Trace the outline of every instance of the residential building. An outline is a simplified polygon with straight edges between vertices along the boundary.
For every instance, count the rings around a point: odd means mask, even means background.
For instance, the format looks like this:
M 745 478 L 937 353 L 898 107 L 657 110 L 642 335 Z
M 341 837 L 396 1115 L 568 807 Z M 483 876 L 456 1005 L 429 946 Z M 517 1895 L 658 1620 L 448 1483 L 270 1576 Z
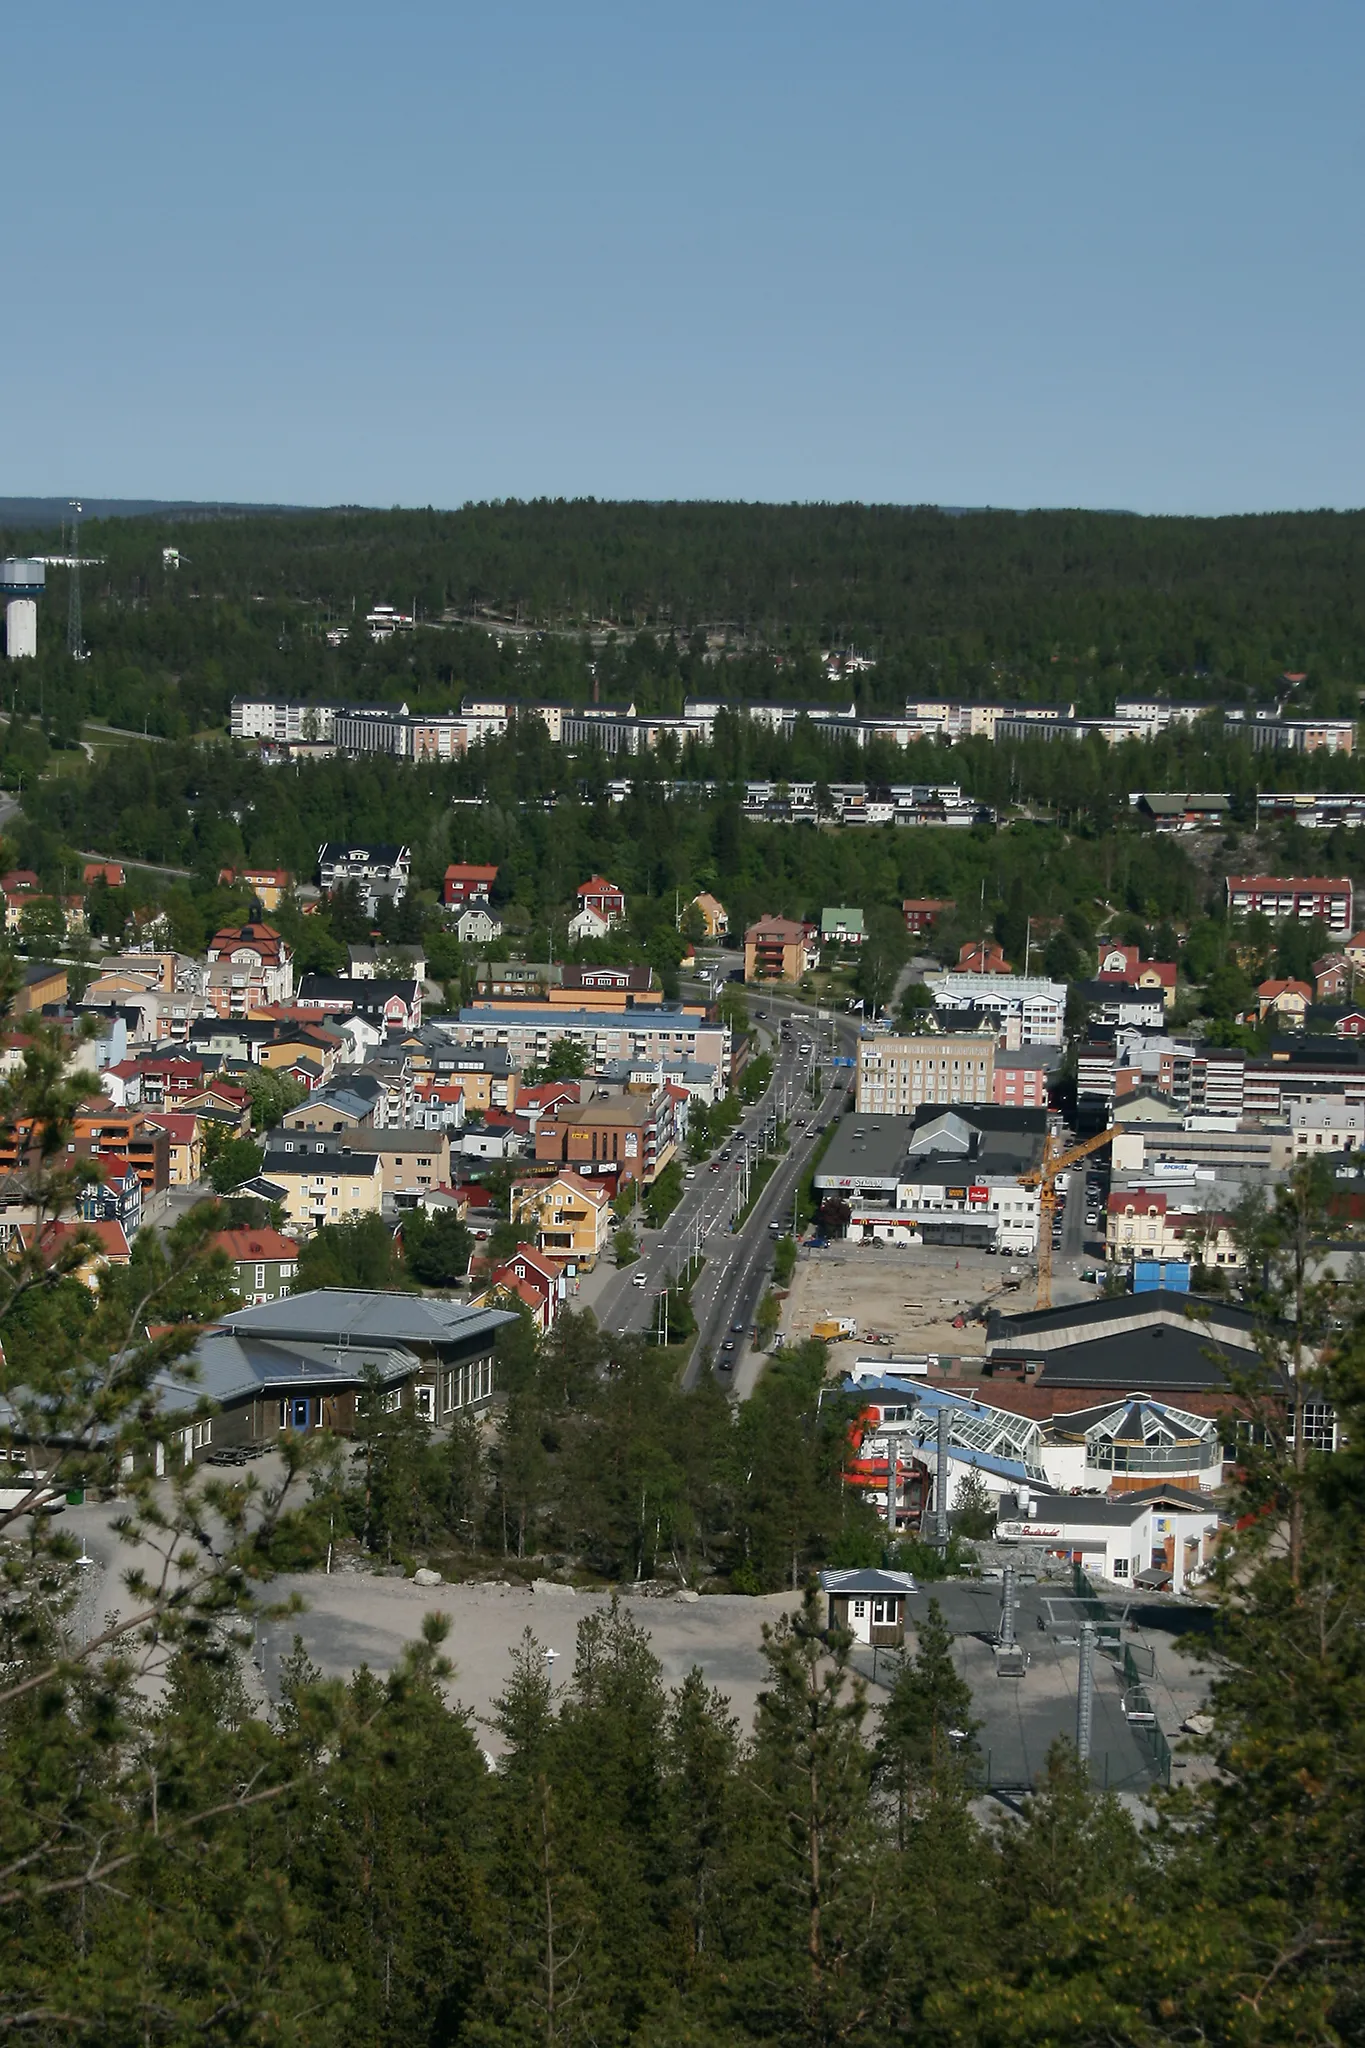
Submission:
M 276 909 L 293 887 L 293 875 L 282 869 L 251 866 L 222 868 L 219 873 L 218 879 L 220 886 L 246 888 L 265 913 Z
M 651 966 L 567 963 L 557 970 L 558 981 L 550 983 L 546 997 L 552 1005 L 580 1008 L 588 1001 L 603 1011 L 642 1005 L 659 1006 L 664 1001 Z
M 1105 1238 L 1107 1260 L 1111 1265 L 1126 1266 L 1138 1259 L 1164 1262 L 1186 1259 L 1211 1267 L 1234 1270 L 1244 1263 L 1229 1218 L 1217 1211 L 1215 1190 L 1191 1188 L 1168 1191 L 1146 1187 L 1124 1187 L 1110 1192 L 1107 1203 Z
M 165 1132 L 154 1127 L 141 1111 L 118 1111 L 106 1098 L 96 1098 L 83 1105 L 73 1119 L 66 1151 L 73 1156 L 97 1160 L 101 1166 L 133 1171 L 141 1182 L 144 1196 L 160 1192 L 170 1186 L 170 1140 Z
M 822 909 L 820 925 L 820 940 L 822 945 L 862 945 L 868 937 L 863 910 L 848 906 L 836 906 Z
M 189 1111 L 149 1111 L 147 1121 L 151 1128 L 164 1132 L 168 1142 L 168 1169 L 170 1186 L 186 1187 L 198 1184 L 203 1179 L 204 1165 L 205 1132 L 198 1115 Z
M 626 901 L 624 893 L 616 884 L 599 875 L 593 875 L 576 890 L 578 911 L 591 910 L 611 928 L 626 921 Z
M 411 850 L 407 846 L 394 844 L 354 845 L 343 842 L 327 842 L 320 847 L 318 856 L 319 884 L 326 895 L 344 886 L 354 886 L 368 915 L 374 915 L 381 900 L 401 902 L 408 892 L 411 869 Z
M 501 1048 L 517 1070 L 544 1064 L 554 1043 L 563 1038 L 585 1050 L 589 1071 L 601 1072 L 617 1060 L 679 1062 L 729 1069 L 732 1043 L 730 1027 L 672 1005 L 630 1008 L 619 1012 L 570 1010 L 544 1004 L 517 1011 L 474 1007 L 460 1010 L 457 1020 L 443 1020 L 440 1027 L 457 1046 L 479 1049 Z M 468 1107 L 476 1106 L 467 1094 Z
M 1353 886 L 1349 878 L 1299 877 L 1284 878 L 1265 875 L 1229 875 L 1224 882 L 1228 915 L 1234 918 L 1260 913 L 1276 923 L 1290 918 L 1304 922 L 1321 921 L 1331 934 L 1345 936 L 1353 931 Z
M 295 1006 L 302 1011 L 313 1010 L 330 1017 L 358 1016 L 385 1031 L 418 1029 L 422 1021 L 422 982 L 415 980 L 362 979 L 306 973 L 300 982 Z
M 1177 968 L 1175 963 L 1141 961 L 1139 946 L 1114 944 L 1102 946 L 1100 950 L 1097 979 L 1101 981 L 1112 981 L 1141 990 L 1158 990 L 1162 993 L 1167 1011 L 1174 1007 L 1177 993 Z
M 710 892 L 702 891 L 693 898 L 688 906 L 698 911 L 702 921 L 704 937 L 710 942 L 729 934 L 729 916 L 724 906 Z
M 141 1225 L 143 1188 L 141 1180 L 131 1166 L 123 1167 L 112 1161 L 101 1161 L 101 1179 L 81 1187 L 76 1203 L 76 1214 L 82 1220 L 92 1222 L 114 1222 L 120 1226 L 127 1241 L 131 1243 Z
M 1034 1045 L 1059 1046 L 1063 1043 L 1067 992 L 1065 985 L 1040 977 L 1016 977 L 1003 974 L 946 971 L 926 973 L 923 980 L 934 996 L 936 1007 L 944 1011 L 979 1010 L 990 1014 L 997 1021 L 1006 1049 Z
M 919 936 L 931 930 L 940 919 L 952 913 L 957 907 L 954 899 L 904 899 L 902 907 L 906 931 L 913 936 Z
M 675 1104 L 667 1086 L 648 1093 L 592 1098 L 586 1102 L 558 1104 L 549 1116 L 538 1119 L 535 1132 L 535 1157 L 538 1163 L 567 1166 L 584 1178 L 613 1176 L 621 1183 L 632 1180 L 648 1186 L 671 1160 L 678 1146 Z
M 1015 970 L 994 938 L 965 943 L 960 947 L 957 968 L 960 973 L 983 975 L 1012 976 Z
M 1076 994 L 1089 1006 L 1092 1023 L 1113 1026 L 1130 1026 L 1159 1032 L 1164 1024 L 1166 1010 L 1166 993 L 1160 985 L 1140 987 L 1113 979 L 1093 979 L 1073 984 Z
M 451 1167 L 450 1139 L 446 1130 L 398 1130 L 362 1126 L 351 1129 L 340 1138 L 341 1150 L 353 1160 L 370 1154 L 379 1161 L 383 1194 L 401 1207 L 414 1205 L 423 1193 L 449 1184 Z
M 1231 801 L 1229 793 L 1208 793 L 1178 792 L 1172 793 L 1134 792 L 1129 799 L 1143 814 L 1154 822 L 1157 833 L 1182 833 L 1212 827 L 1220 828 L 1225 824 Z
M 1246 727 L 1253 748 L 1258 750 L 1270 748 L 1309 753 L 1318 752 L 1347 755 L 1354 752 L 1355 724 L 1350 718 L 1300 717 L 1282 717 L 1272 719 L 1247 720 Z
M 333 1133 L 374 1126 L 384 1099 L 384 1091 L 378 1079 L 361 1071 L 346 1070 L 342 1077 L 310 1094 L 306 1100 L 286 1112 L 281 1120 L 281 1128 L 303 1131 Z
M 467 904 L 456 913 L 451 921 L 451 930 L 462 945 L 481 945 L 490 943 L 500 937 L 503 929 L 502 920 L 493 913 L 484 902 L 474 901 Z
M 245 1017 L 272 1005 L 289 1003 L 293 997 L 293 950 L 277 931 L 263 923 L 249 922 L 243 926 L 220 929 L 209 942 L 206 953 L 205 1009 L 219 1017 Z
M 529 1313 L 538 1332 L 544 1336 L 552 1326 L 566 1290 L 566 1279 L 560 1269 L 540 1253 L 523 1244 L 507 1260 L 492 1268 L 488 1275 L 488 1286 L 477 1300 L 495 1305 L 504 1301 L 520 1303 Z
M 23 966 L 11 1004 L 11 1014 L 16 1017 L 39 1013 L 45 1006 L 64 1004 L 68 998 L 68 981 L 66 967 L 44 963 L 32 963 Z
M 745 933 L 744 979 L 748 983 L 771 981 L 795 983 L 815 965 L 818 953 L 809 927 L 793 920 L 775 916 L 758 919 Z
M 1314 999 L 1316 1003 L 1333 1003 L 1348 995 L 1354 989 L 1355 969 L 1345 953 L 1334 953 L 1321 956 L 1312 963 Z
M 1343 1153 L 1360 1149 L 1365 1128 L 1365 1104 L 1342 1096 L 1320 1096 L 1289 1104 L 1288 1115 L 1295 1159 L 1300 1160 L 1328 1153 Z
M 977 1032 L 963 1034 L 930 1032 L 918 1034 L 875 1034 L 859 1042 L 856 1103 L 859 1115 L 879 1114 L 910 1115 L 924 1103 L 988 1103 L 994 1100 L 996 1050 L 993 1036 Z
M 601 940 L 607 936 L 611 928 L 610 921 L 592 906 L 584 906 L 570 918 L 567 928 L 569 939 L 574 942 Z
M 296 1240 L 268 1227 L 252 1230 L 228 1230 L 217 1233 L 210 1243 L 210 1250 L 222 1252 L 236 1268 L 238 1292 L 247 1304 L 256 1304 L 283 1298 L 291 1293 L 296 1276 L 299 1246 Z
M 126 873 L 122 864 L 115 862 L 86 862 L 82 874 L 83 887 L 90 888 L 98 882 L 111 889 L 120 889 L 126 886 Z
M 336 1222 L 381 1212 L 383 1203 L 383 1168 L 376 1154 L 351 1154 L 348 1135 L 272 1133 L 268 1139 L 261 1171 L 240 1190 L 281 1204 L 290 1230 L 312 1230 Z
M 496 864 L 451 863 L 445 870 L 442 886 L 442 902 L 446 907 L 459 909 L 472 902 L 488 902 L 499 871 Z
M 1259 1017 L 1263 1020 L 1271 1016 L 1291 1026 L 1302 1027 L 1314 997 L 1314 991 L 1310 984 L 1296 979 L 1270 979 L 1257 986 L 1256 997 Z
M 997 1049 L 994 1056 L 993 1102 L 1002 1107 L 1046 1108 L 1048 1104 L 1050 1078 L 1056 1064 L 1056 1053 L 1052 1049 L 1040 1047 L 1021 1047 L 1010 1050 Z
M 1308 829 L 1329 830 L 1341 825 L 1356 829 L 1365 824 L 1365 791 L 1332 793 L 1318 792 L 1283 791 L 1257 793 L 1257 822 L 1271 823 L 1292 820 Z
M 351 943 L 347 948 L 349 978 L 353 980 L 375 980 L 381 978 L 404 981 L 424 981 L 427 976 L 426 948 L 418 943 L 394 943 L 378 945 Z

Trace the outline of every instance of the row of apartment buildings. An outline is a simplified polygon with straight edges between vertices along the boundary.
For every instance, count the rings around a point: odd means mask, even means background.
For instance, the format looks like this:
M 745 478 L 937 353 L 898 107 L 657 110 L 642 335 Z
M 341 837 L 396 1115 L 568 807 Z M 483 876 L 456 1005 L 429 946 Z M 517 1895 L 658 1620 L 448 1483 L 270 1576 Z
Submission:
M 505 698 L 473 698 L 442 714 L 413 713 L 408 706 L 235 699 L 229 716 L 232 737 L 289 750 L 328 747 L 350 754 L 380 753 L 411 760 L 454 759 L 485 739 L 501 737 L 516 720 L 539 720 L 553 743 L 572 749 L 594 747 L 611 756 L 654 752 L 663 740 L 711 746 L 721 717 L 740 719 L 787 738 L 802 722 L 833 737 L 903 748 L 927 740 L 953 744 L 962 739 L 1101 738 L 1110 744 L 1152 739 L 1170 727 L 1213 717 L 1246 734 L 1254 748 L 1352 753 L 1355 727 L 1350 719 L 1296 717 L 1281 708 L 1178 704 L 1159 699 L 1119 700 L 1111 717 L 1076 717 L 1075 705 L 968 703 L 946 700 L 907 700 L 902 713 L 860 715 L 855 699 L 842 704 L 788 702 L 734 703 L 718 698 L 687 698 L 681 714 L 641 714 L 634 703 L 614 706 L 529 702 Z

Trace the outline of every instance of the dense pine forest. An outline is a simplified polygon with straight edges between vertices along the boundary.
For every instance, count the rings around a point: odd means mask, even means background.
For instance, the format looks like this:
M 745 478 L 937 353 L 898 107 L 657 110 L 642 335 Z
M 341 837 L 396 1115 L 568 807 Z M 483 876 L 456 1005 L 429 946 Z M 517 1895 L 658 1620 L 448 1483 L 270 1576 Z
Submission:
M 1088 512 L 942 512 L 931 508 L 583 502 L 473 504 L 457 512 L 343 510 L 198 518 L 185 513 L 87 523 L 81 531 L 85 633 L 92 659 L 76 673 L 63 660 L 68 572 L 54 567 L 43 611 L 41 662 L 8 679 L 9 699 L 36 709 L 44 669 L 43 711 L 70 730 L 83 714 L 170 734 L 221 725 L 234 692 L 446 702 L 472 688 L 583 700 L 595 681 L 603 702 L 631 694 L 643 707 L 679 708 L 686 692 L 819 699 L 831 693 L 819 657 L 827 649 L 853 649 L 877 662 L 855 684 L 863 708 L 899 703 L 909 693 L 1076 701 L 1093 713 L 1134 689 L 1224 699 L 1266 698 L 1283 672 L 1306 676 L 1302 700 L 1323 711 L 1354 707 L 1365 668 L 1365 515 L 1323 512 L 1220 519 L 1151 518 Z M 328 643 L 378 601 L 415 613 L 420 630 L 378 650 L 365 638 Z M 51 533 L 5 533 L 5 552 L 52 551 Z

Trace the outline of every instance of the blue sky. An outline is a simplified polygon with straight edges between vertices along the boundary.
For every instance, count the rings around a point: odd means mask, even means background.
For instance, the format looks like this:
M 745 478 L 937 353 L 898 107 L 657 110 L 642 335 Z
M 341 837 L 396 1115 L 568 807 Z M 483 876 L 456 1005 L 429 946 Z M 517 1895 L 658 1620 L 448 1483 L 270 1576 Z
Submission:
M 0 341 L 9 401 L 0 492 L 387 504 L 543 494 L 1111 506 L 1180 513 L 1362 503 L 1365 7 L 1323 0 L 1066 3 L 1062 0 L 636 5 L 290 0 L 222 6 L 76 3 L 9 13 L 5 34 L 6 299 Z

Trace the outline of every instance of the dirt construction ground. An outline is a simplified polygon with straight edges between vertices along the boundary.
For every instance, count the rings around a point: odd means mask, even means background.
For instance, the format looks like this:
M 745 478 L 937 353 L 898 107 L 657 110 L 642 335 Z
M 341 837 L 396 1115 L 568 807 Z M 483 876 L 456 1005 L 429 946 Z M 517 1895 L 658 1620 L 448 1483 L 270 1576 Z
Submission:
M 954 1318 L 979 1306 L 1032 1308 L 1035 1286 L 1027 1263 L 972 1250 L 943 1247 L 901 1247 L 835 1243 L 822 1250 L 801 1253 L 780 1326 L 787 1343 L 810 1337 L 813 1324 L 823 1316 L 855 1316 L 858 1339 L 830 1345 L 831 1366 L 848 1369 L 856 1357 L 881 1350 L 887 1353 L 933 1353 L 964 1357 L 984 1357 L 986 1328 L 978 1322 L 954 1329 Z M 891 1338 L 887 1347 L 873 1342 L 874 1334 Z M 1005 1291 L 1012 1270 L 1019 1286 Z

